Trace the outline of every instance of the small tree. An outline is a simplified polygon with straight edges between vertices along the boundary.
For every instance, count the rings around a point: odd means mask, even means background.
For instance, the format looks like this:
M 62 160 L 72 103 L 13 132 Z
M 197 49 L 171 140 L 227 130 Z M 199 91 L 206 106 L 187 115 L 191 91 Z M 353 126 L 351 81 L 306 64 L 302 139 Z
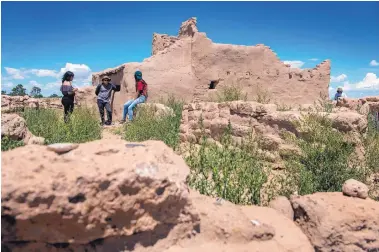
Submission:
M 6 91 L 4 90 L 2 90 L 1 93 L 2 95 L 6 95 Z
M 14 96 L 23 96 L 27 95 L 26 90 L 23 86 L 22 84 L 19 84 L 15 87 L 14 87 L 9 95 Z
M 60 97 L 56 94 L 53 94 L 48 97 L 50 98 L 56 98 Z
M 35 86 L 34 86 L 31 91 L 30 94 L 31 97 L 37 98 L 41 98 L 43 97 L 41 93 L 41 89 L 39 87 Z

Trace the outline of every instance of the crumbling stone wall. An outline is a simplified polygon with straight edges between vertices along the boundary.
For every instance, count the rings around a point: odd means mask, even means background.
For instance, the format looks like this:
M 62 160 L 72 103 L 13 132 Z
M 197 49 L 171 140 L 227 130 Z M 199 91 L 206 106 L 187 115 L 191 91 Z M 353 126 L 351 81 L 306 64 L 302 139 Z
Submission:
M 234 102 L 216 103 L 212 102 L 196 103 L 191 103 L 184 106 L 180 129 L 180 138 L 183 144 L 190 142 L 196 144 L 201 143 L 203 133 L 207 137 L 207 141 L 215 143 L 219 142 L 223 134 L 230 124 L 232 129 L 231 134 L 233 139 L 236 144 L 240 144 L 251 136 L 253 141 L 257 143 L 257 147 L 265 160 L 273 164 L 274 169 L 280 169 L 284 168 L 284 164 L 281 159 L 288 153 L 295 153 L 299 151 L 295 146 L 288 144 L 282 137 L 282 131 L 290 132 L 299 138 L 302 134 L 295 125 L 294 122 L 301 120 L 302 114 L 307 112 L 297 110 L 279 111 L 276 104 L 262 104 L 255 102 L 232 101 Z M 365 132 L 368 124 L 366 115 L 359 114 L 358 112 L 347 109 L 343 109 L 335 108 L 332 113 L 324 113 L 332 122 L 332 126 L 340 131 L 353 134 L 361 134 Z
M 1 98 L 1 111 L 4 113 L 22 110 L 25 108 L 44 108 L 63 109 L 63 107 L 61 103 L 61 98 L 33 98 L 29 96 L 14 96 L 2 95 Z
M 233 45 L 213 43 L 204 33 L 198 31 L 196 18 L 192 18 L 182 23 L 177 37 L 157 34 L 153 34 L 152 56 L 139 63 L 137 62 L 127 63 L 119 67 L 93 74 L 93 85 L 97 85 L 99 79 L 105 74 L 110 76 L 112 81 L 121 83 L 122 89 L 120 93 L 115 96 L 115 108 L 121 111 L 123 103 L 135 95 L 135 86 L 133 74 L 137 70 L 141 70 L 145 79 L 149 85 L 149 101 L 155 101 L 170 94 L 182 99 L 187 102 L 209 101 L 210 97 L 216 90 L 209 88 L 211 81 L 217 81 L 216 91 L 228 85 L 238 85 L 247 95 L 248 100 L 253 100 L 261 90 L 270 93 L 272 102 L 278 102 L 284 104 L 309 104 L 319 99 L 320 94 L 327 95 L 330 78 L 330 61 L 326 60 L 312 69 L 294 69 L 280 61 L 276 54 L 268 47 L 263 45 L 249 46 Z
M 155 55 L 161 51 L 162 51 L 167 48 L 168 48 L 175 43 L 178 39 L 177 37 L 166 35 L 168 34 L 160 34 L 154 33 L 153 36 L 153 42 L 152 51 L 152 55 Z

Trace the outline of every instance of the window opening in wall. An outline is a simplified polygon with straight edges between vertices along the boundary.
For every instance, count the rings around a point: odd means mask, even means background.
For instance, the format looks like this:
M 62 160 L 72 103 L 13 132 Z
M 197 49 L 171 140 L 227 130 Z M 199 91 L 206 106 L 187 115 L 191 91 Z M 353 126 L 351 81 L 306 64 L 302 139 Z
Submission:
M 209 89 L 215 89 L 217 84 L 217 82 L 215 81 L 211 81 L 209 85 Z

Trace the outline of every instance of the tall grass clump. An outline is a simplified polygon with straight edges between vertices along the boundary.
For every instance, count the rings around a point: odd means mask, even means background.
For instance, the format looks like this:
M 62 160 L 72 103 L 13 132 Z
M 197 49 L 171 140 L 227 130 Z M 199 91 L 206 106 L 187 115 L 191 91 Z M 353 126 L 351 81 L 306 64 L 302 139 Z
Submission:
M 3 136 L 1 139 L 1 151 L 5 151 L 13 149 L 19 147 L 24 146 L 24 142 L 21 140 L 14 140 L 10 138 L 7 136 Z
M 260 204 L 261 200 L 261 189 L 263 185 L 267 180 L 267 176 L 264 170 L 263 164 L 258 157 L 256 150 L 252 142 L 248 141 L 237 147 L 233 144 L 231 133 L 231 127 L 229 123 L 229 127 L 225 131 L 220 141 L 221 145 L 209 143 L 204 135 L 199 148 L 191 147 L 188 155 L 185 160 L 191 169 L 191 173 L 189 179 L 189 185 L 203 194 L 215 197 L 219 197 L 237 204 Z
M 368 129 L 367 134 L 364 139 L 365 153 L 366 163 L 369 169 L 374 173 L 379 173 L 379 128 L 377 125 L 379 122 L 377 122 L 372 112 L 368 116 Z
M 327 94 L 323 94 L 321 93 L 319 94 L 319 98 L 315 103 L 314 101 L 314 106 L 317 112 L 323 112 L 330 113 L 334 110 L 333 109 L 335 106 L 332 100 L 331 101 Z
M 331 121 L 325 116 L 320 115 L 320 113 L 310 113 L 303 115 L 303 119 L 295 124 L 299 132 L 299 137 L 288 134 L 287 139 L 294 144 L 298 146 L 301 151 L 301 155 L 293 155 L 286 160 L 286 170 L 284 175 L 280 178 L 282 187 L 280 193 L 288 196 L 296 190 L 301 195 L 310 194 L 316 192 L 324 192 L 341 191 L 343 183 L 348 179 L 356 179 L 365 182 L 367 175 L 367 171 L 364 166 L 361 166 L 356 155 L 354 143 L 345 140 L 343 133 L 333 129 Z
M 272 96 L 270 91 L 261 87 L 260 85 L 257 85 L 256 90 L 256 96 L 254 97 L 254 101 L 255 101 L 262 104 L 267 104 L 271 102 L 271 100 Z
M 160 116 L 159 117 L 155 116 L 155 109 L 151 106 L 145 106 L 141 108 L 137 108 L 138 112 L 138 116 L 135 117 L 132 123 L 126 125 L 124 132 L 124 139 L 128 141 L 137 141 L 156 140 L 160 140 L 175 150 L 179 147 L 179 130 L 181 118 L 182 116 L 183 102 L 175 99 L 174 97 L 170 97 L 166 100 L 162 101 L 162 103 L 172 109 L 174 113 Z
M 216 102 L 225 102 L 241 100 L 246 101 L 247 99 L 247 93 L 243 92 L 241 88 L 235 85 L 227 85 L 229 86 L 224 86 L 221 90 L 217 92 L 216 96 Z
M 50 109 L 26 109 L 22 115 L 25 119 L 29 129 L 34 135 L 44 137 L 45 139 L 45 143 L 48 144 L 63 142 L 80 143 L 96 140 L 101 138 L 101 127 L 99 123 L 97 114 L 92 109 L 79 107 L 74 110 L 70 117 L 69 123 L 64 123 L 63 118 L 63 112 Z

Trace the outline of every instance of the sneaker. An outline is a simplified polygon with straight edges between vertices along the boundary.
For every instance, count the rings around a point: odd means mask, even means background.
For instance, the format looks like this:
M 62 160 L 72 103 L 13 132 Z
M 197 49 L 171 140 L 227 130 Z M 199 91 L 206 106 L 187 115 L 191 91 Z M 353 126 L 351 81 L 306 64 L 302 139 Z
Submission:
M 109 125 L 107 126 L 112 125 L 112 122 L 111 121 L 107 121 L 106 120 L 105 125 Z

